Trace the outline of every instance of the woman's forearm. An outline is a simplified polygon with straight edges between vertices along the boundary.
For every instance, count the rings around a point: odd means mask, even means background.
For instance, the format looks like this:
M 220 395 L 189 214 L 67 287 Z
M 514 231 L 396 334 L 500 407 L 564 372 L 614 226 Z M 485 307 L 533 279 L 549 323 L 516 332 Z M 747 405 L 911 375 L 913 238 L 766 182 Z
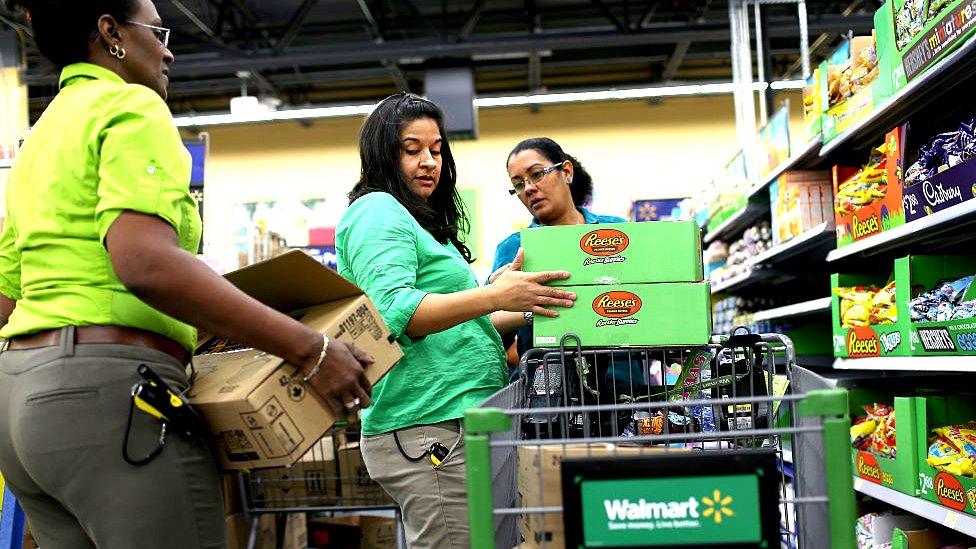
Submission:
M 446 294 L 429 293 L 421 301 L 407 325 L 406 334 L 411 337 L 420 337 L 439 332 L 473 319 L 490 314 L 498 310 L 498 306 L 495 297 L 495 289 L 487 286 Z
M 210 333 L 226 337 L 281 357 L 294 364 L 304 364 L 315 358 L 307 355 L 313 353 L 316 346 L 320 347 L 321 335 L 243 293 L 192 255 L 177 246 L 175 231 L 159 218 L 126 212 L 109 229 L 106 243 L 116 272 L 123 284 L 135 295 L 152 307 L 173 317 Z

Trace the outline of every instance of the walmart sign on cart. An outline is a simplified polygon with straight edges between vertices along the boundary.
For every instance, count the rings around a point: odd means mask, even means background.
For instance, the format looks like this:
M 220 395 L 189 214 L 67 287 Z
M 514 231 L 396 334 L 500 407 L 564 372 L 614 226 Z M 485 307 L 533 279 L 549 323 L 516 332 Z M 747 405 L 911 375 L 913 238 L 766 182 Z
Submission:
M 758 542 L 761 537 L 760 526 L 758 481 L 755 475 L 737 475 L 708 477 L 586 481 L 580 486 L 584 511 L 584 538 L 586 546 L 602 546 L 647 545 L 649 535 L 659 545 L 682 544 L 700 544 L 718 540 L 743 543 Z

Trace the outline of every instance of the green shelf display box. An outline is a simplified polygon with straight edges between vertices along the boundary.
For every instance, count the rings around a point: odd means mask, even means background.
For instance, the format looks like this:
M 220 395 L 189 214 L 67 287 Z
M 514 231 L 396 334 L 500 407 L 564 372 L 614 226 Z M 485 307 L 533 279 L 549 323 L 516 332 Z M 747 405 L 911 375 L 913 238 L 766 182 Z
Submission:
M 927 461 L 929 442 L 932 436 L 932 429 L 944 426 L 962 424 L 976 419 L 976 395 L 954 395 L 952 396 L 922 396 L 913 398 L 915 405 L 913 426 L 917 433 L 918 451 L 915 456 L 918 461 L 918 497 L 957 511 L 976 516 L 976 479 L 939 470 L 929 465 Z
M 573 333 L 579 337 L 581 345 L 589 347 L 620 346 L 706 345 L 711 335 L 710 287 L 709 283 L 648 283 L 636 284 L 571 286 L 566 289 L 577 293 L 577 301 L 571 309 L 560 309 L 560 317 L 553 318 L 536 315 L 533 330 L 535 347 L 558 347 L 564 334 Z
M 916 496 L 918 473 L 918 462 L 917 458 L 918 446 L 914 425 L 914 402 L 912 397 L 892 397 L 878 392 L 864 389 L 852 389 L 848 392 L 851 413 L 856 416 L 866 415 L 862 406 L 879 402 L 894 405 L 896 436 L 895 435 L 896 448 L 895 457 L 890 458 L 854 448 L 851 449 L 853 469 L 856 476 L 864 481 L 873 483 L 896 490 L 907 495 Z
M 702 254 L 700 229 L 694 221 L 639 222 L 540 227 L 521 230 L 521 240 L 525 255 L 524 271 L 564 270 L 570 272 L 570 278 L 553 282 L 554 285 L 566 286 L 660 282 L 699 282 L 703 280 Z
M 945 281 L 951 281 L 976 273 L 976 255 L 919 255 L 900 258 L 895 261 L 894 275 L 896 296 L 897 322 L 852 328 L 841 326 L 840 297 L 832 291 L 832 324 L 834 357 L 859 358 L 886 356 L 943 356 L 976 355 L 976 317 L 936 322 L 911 322 L 909 302 L 914 288 L 921 288 L 925 291 L 932 290 Z M 831 288 L 865 285 L 883 286 L 888 282 L 883 276 L 832 274 Z M 976 300 L 976 284 L 971 284 L 961 301 Z
M 874 16 L 878 55 L 882 76 L 891 83 L 892 92 L 898 91 L 950 53 L 968 41 L 976 30 L 976 3 L 972 0 L 887 0 Z

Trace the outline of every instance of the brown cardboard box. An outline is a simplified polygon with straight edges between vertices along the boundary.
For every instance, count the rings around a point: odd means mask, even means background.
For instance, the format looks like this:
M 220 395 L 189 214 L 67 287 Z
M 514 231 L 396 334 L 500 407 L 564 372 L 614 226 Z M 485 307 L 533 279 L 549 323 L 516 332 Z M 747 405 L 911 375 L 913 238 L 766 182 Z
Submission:
M 272 514 L 264 514 L 259 517 L 257 540 L 256 541 L 256 549 L 277 549 L 277 525 L 276 516 Z
M 232 342 L 211 338 L 198 347 L 193 363 L 198 374 L 189 395 L 191 402 L 207 423 L 214 436 L 221 465 L 229 469 L 252 469 L 292 464 L 323 436 L 336 419 L 320 397 L 303 382 L 296 368 L 279 358 L 256 350 L 235 348 Z M 246 293 L 270 306 L 293 316 L 304 324 L 337 340 L 353 343 L 377 359 L 366 371 L 367 378 L 374 384 L 403 356 L 379 313 L 359 288 L 299 250 L 227 274 L 226 278 Z
M 360 549 L 393 549 L 397 547 L 397 527 L 395 519 L 383 517 L 371 516 L 363 516 L 361 523 L 362 538 L 360 544 Z
M 366 515 L 354 515 L 350 516 L 324 517 L 315 517 L 309 521 L 310 541 L 313 547 L 332 547 L 371 549 L 395 549 L 397 545 L 397 528 L 396 521 L 391 518 Z
M 225 525 L 228 549 L 246 549 L 250 530 L 250 523 L 241 512 L 225 515 Z
M 308 545 L 308 538 L 307 521 L 305 513 L 292 513 L 287 516 L 284 533 L 284 538 L 282 544 L 282 549 L 307 549 Z
M 362 458 L 359 443 L 355 442 L 341 446 L 337 449 L 339 468 L 342 501 L 344 505 L 395 505 L 391 497 L 374 481 L 370 477 Z
M 293 465 L 252 471 L 247 477 L 248 486 L 255 505 L 270 508 L 332 506 L 338 504 L 339 486 L 339 476 L 332 436 L 327 436 L 322 439 Z
M 539 445 L 519 446 L 518 451 L 518 485 L 522 507 L 562 506 L 562 498 L 561 461 L 565 458 L 578 458 L 615 456 L 634 456 L 664 452 L 666 448 L 629 446 L 609 444 L 572 444 L 566 445 Z M 548 547 L 561 547 L 565 545 L 565 537 L 562 515 L 558 513 L 530 514 L 519 515 L 519 529 L 525 541 L 522 545 L 527 548 L 539 547 L 544 540 Z M 672 448 L 666 449 L 671 452 L 683 450 Z
M 236 472 L 235 474 L 222 474 L 222 496 L 224 504 L 224 514 L 229 515 L 241 512 L 242 508 L 239 484 Z

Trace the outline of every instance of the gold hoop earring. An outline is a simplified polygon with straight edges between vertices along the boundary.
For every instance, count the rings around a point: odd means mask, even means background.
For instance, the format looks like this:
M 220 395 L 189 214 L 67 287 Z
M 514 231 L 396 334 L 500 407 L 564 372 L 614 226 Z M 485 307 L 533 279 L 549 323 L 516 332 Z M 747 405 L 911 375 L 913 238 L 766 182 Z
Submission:
M 112 44 L 109 48 L 109 53 L 121 61 L 126 57 L 126 50 L 118 44 Z

